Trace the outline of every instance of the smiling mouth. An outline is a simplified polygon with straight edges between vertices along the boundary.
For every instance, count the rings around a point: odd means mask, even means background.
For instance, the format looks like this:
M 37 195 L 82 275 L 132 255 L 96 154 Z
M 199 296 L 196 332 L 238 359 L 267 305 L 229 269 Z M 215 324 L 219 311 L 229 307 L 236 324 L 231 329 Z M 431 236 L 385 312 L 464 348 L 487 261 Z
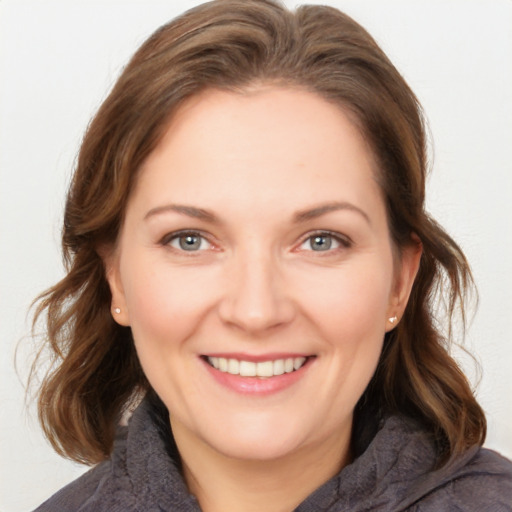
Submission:
M 235 359 L 236 358 L 213 357 L 208 356 L 204 358 L 210 366 L 223 373 L 227 373 L 233 375 L 238 375 L 242 377 L 251 377 L 268 378 L 294 372 L 302 368 L 309 358 L 305 357 L 298 357 L 286 358 L 257 362 Z

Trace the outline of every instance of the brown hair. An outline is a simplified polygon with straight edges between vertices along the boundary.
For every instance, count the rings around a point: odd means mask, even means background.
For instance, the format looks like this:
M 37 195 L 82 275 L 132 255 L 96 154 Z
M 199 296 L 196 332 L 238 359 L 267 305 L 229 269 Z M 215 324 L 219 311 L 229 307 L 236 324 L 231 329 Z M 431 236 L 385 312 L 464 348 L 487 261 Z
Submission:
M 41 296 L 34 322 L 46 312 L 47 342 L 54 363 L 44 379 L 39 396 L 39 415 L 44 431 L 58 453 L 81 462 L 96 463 L 110 454 L 116 425 L 133 395 L 150 389 L 136 356 L 130 329 L 114 323 L 110 313 L 111 297 L 99 248 L 115 244 L 129 196 L 141 164 L 154 149 L 176 108 L 187 98 L 209 87 L 240 92 L 261 82 L 306 88 L 352 113 L 373 150 L 378 163 L 380 184 L 385 198 L 391 234 L 398 251 L 418 236 L 423 247 L 420 267 L 407 308 L 399 325 L 387 335 L 378 368 L 359 404 L 369 404 L 385 413 L 399 412 L 417 418 L 430 430 L 439 447 L 440 461 L 460 453 L 472 445 L 484 442 L 486 420 L 462 372 L 448 353 L 447 344 L 433 316 L 441 282 L 445 284 L 449 322 L 457 304 L 461 306 L 472 276 L 460 247 L 425 213 L 424 198 L 427 161 L 424 122 L 419 104 L 407 84 L 369 34 L 351 18 L 331 7 L 303 6 L 292 13 L 271 0 L 217 0 L 195 8 L 156 31 L 134 55 L 90 125 L 83 140 L 66 204 L 63 234 L 63 250 L 67 276 Z

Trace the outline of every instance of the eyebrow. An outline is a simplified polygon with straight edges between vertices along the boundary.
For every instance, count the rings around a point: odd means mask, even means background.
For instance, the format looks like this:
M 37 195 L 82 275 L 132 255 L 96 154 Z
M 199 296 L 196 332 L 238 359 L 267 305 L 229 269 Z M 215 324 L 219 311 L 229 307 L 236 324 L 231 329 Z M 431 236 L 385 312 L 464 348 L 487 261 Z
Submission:
M 205 221 L 211 223 L 218 223 L 217 217 L 211 212 L 204 209 L 191 206 L 174 204 L 167 204 L 169 205 L 158 206 L 148 211 L 144 217 L 144 220 L 157 215 L 169 212 L 173 212 L 190 217 Z
M 346 202 L 331 202 L 296 212 L 293 217 L 293 223 L 299 223 L 315 219 L 331 212 L 342 210 L 347 210 L 355 212 L 360 215 L 371 225 L 370 219 L 366 212 L 353 204 Z M 145 220 L 151 217 L 169 212 L 173 212 L 210 223 L 220 223 L 217 217 L 212 211 L 187 205 L 171 204 L 156 207 L 148 211 L 144 217 Z
M 359 214 L 371 225 L 370 219 L 367 213 L 359 207 L 347 202 L 330 202 L 315 207 L 297 212 L 294 216 L 294 222 L 299 223 L 314 219 L 331 212 L 342 210 L 348 210 Z

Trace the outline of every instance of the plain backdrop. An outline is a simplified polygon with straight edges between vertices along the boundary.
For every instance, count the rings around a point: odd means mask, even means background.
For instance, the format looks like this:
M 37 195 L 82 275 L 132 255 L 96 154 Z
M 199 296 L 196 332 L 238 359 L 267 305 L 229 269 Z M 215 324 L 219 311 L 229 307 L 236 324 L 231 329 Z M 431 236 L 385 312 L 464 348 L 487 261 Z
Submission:
M 31 299 L 62 276 L 59 239 L 65 190 L 84 129 L 131 54 L 154 29 L 199 1 L 0 0 L 0 338 L 1 342 L 0 393 L 0 512 L 28 511 L 86 469 L 55 456 L 40 433 L 33 405 L 25 408 L 23 384 L 33 349 L 27 312 Z M 480 293 L 480 304 L 465 340 L 484 368 L 477 393 L 490 421 L 487 445 L 512 458 L 512 268 L 512 0 L 333 0 L 324 2 L 346 11 L 371 32 L 414 89 L 425 109 L 433 135 L 432 172 L 428 188 L 428 208 L 462 246 L 470 260 Z M 459 351 L 457 355 L 476 385 L 476 375 L 470 360 Z M 18 375 L 14 368 L 15 349 L 18 344 Z

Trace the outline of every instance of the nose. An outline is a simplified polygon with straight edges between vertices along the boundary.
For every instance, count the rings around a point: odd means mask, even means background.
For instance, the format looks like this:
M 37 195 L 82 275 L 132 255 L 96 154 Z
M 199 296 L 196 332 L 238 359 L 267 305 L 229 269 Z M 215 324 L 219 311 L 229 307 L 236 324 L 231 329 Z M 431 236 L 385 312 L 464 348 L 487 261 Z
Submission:
M 278 263 L 269 255 L 252 252 L 251 254 L 240 255 L 227 266 L 224 291 L 222 299 L 219 305 L 219 316 L 223 322 L 253 335 L 260 334 L 277 327 L 286 325 L 292 321 L 296 313 L 296 309 L 293 301 L 287 292 L 287 288 Z

